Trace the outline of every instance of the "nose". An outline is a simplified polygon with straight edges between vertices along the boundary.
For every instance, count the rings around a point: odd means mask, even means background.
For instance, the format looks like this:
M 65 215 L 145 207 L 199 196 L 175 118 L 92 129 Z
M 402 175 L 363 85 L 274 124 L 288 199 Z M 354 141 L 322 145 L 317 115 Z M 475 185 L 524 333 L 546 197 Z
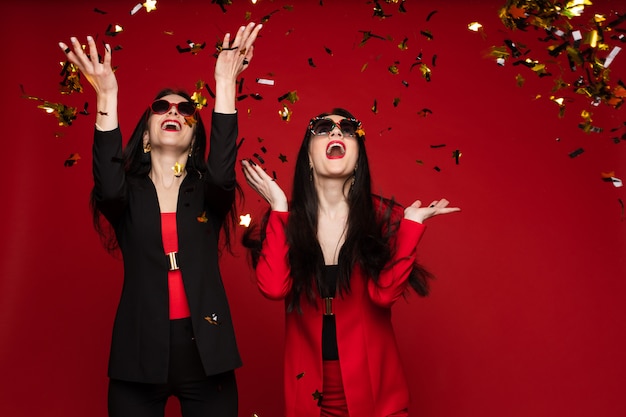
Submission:
M 343 133 L 340 128 L 339 125 L 335 125 L 332 129 L 329 134 L 329 138 L 331 136 L 338 135 L 342 137 L 343 137 Z
M 168 113 L 178 114 L 178 105 L 176 103 L 172 103 L 172 105 L 171 105 Z

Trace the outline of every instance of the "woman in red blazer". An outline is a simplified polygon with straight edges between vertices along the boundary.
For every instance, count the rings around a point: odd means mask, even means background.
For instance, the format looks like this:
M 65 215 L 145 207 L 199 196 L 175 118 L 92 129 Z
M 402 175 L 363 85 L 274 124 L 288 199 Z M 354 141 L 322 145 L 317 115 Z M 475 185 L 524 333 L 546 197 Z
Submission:
M 407 416 L 409 403 L 408 388 L 400 360 L 391 321 L 391 305 L 411 288 L 423 296 L 427 294 L 430 274 L 416 262 L 416 247 L 424 229 L 422 222 L 429 217 L 459 211 L 442 198 L 423 208 L 419 200 L 405 209 L 394 202 L 372 195 L 370 174 L 365 147 L 365 135 L 360 122 L 344 109 L 334 109 L 312 119 L 308 126 L 297 158 L 290 204 L 279 185 L 252 161 L 242 161 L 242 168 L 248 184 L 270 204 L 270 210 L 263 223 L 259 240 L 253 239 L 250 231 L 243 241 L 251 249 L 259 290 L 271 300 L 284 300 L 286 308 L 286 330 L 284 375 L 285 395 L 285 413 L 287 417 L 341 416 L 364 417 Z

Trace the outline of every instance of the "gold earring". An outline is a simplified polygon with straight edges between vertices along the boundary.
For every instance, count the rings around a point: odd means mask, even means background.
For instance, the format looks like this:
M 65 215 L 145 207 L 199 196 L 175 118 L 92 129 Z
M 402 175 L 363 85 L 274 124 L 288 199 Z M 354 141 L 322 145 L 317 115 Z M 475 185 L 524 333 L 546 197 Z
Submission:
M 151 145 L 149 141 L 148 143 L 144 145 L 143 150 L 144 153 L 149 153 L 151 150 Z

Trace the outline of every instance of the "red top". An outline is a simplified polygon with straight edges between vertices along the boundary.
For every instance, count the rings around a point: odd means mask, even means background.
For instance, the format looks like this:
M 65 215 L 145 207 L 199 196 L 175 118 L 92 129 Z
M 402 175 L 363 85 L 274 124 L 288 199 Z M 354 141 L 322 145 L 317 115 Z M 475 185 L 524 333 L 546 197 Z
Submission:
M 168 272 L 169 304 L 169 319 L 177 319 L 190 317 L 190 312 L 180 269 Z M 162 231 L 162 236 L 165 253 L 178 252 L 178 238 L 176 224 L 176 212 L 169 212 L 167 213 L 161 213 Z

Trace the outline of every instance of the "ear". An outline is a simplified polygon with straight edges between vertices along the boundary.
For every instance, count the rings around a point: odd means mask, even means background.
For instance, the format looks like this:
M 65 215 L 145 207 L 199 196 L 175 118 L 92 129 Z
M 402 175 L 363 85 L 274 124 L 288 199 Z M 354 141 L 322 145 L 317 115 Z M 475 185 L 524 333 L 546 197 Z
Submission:
M 144 148 L 149 142 L 149 134 L 147 130 L 145 131 L 144 131 L 142 140 Z

